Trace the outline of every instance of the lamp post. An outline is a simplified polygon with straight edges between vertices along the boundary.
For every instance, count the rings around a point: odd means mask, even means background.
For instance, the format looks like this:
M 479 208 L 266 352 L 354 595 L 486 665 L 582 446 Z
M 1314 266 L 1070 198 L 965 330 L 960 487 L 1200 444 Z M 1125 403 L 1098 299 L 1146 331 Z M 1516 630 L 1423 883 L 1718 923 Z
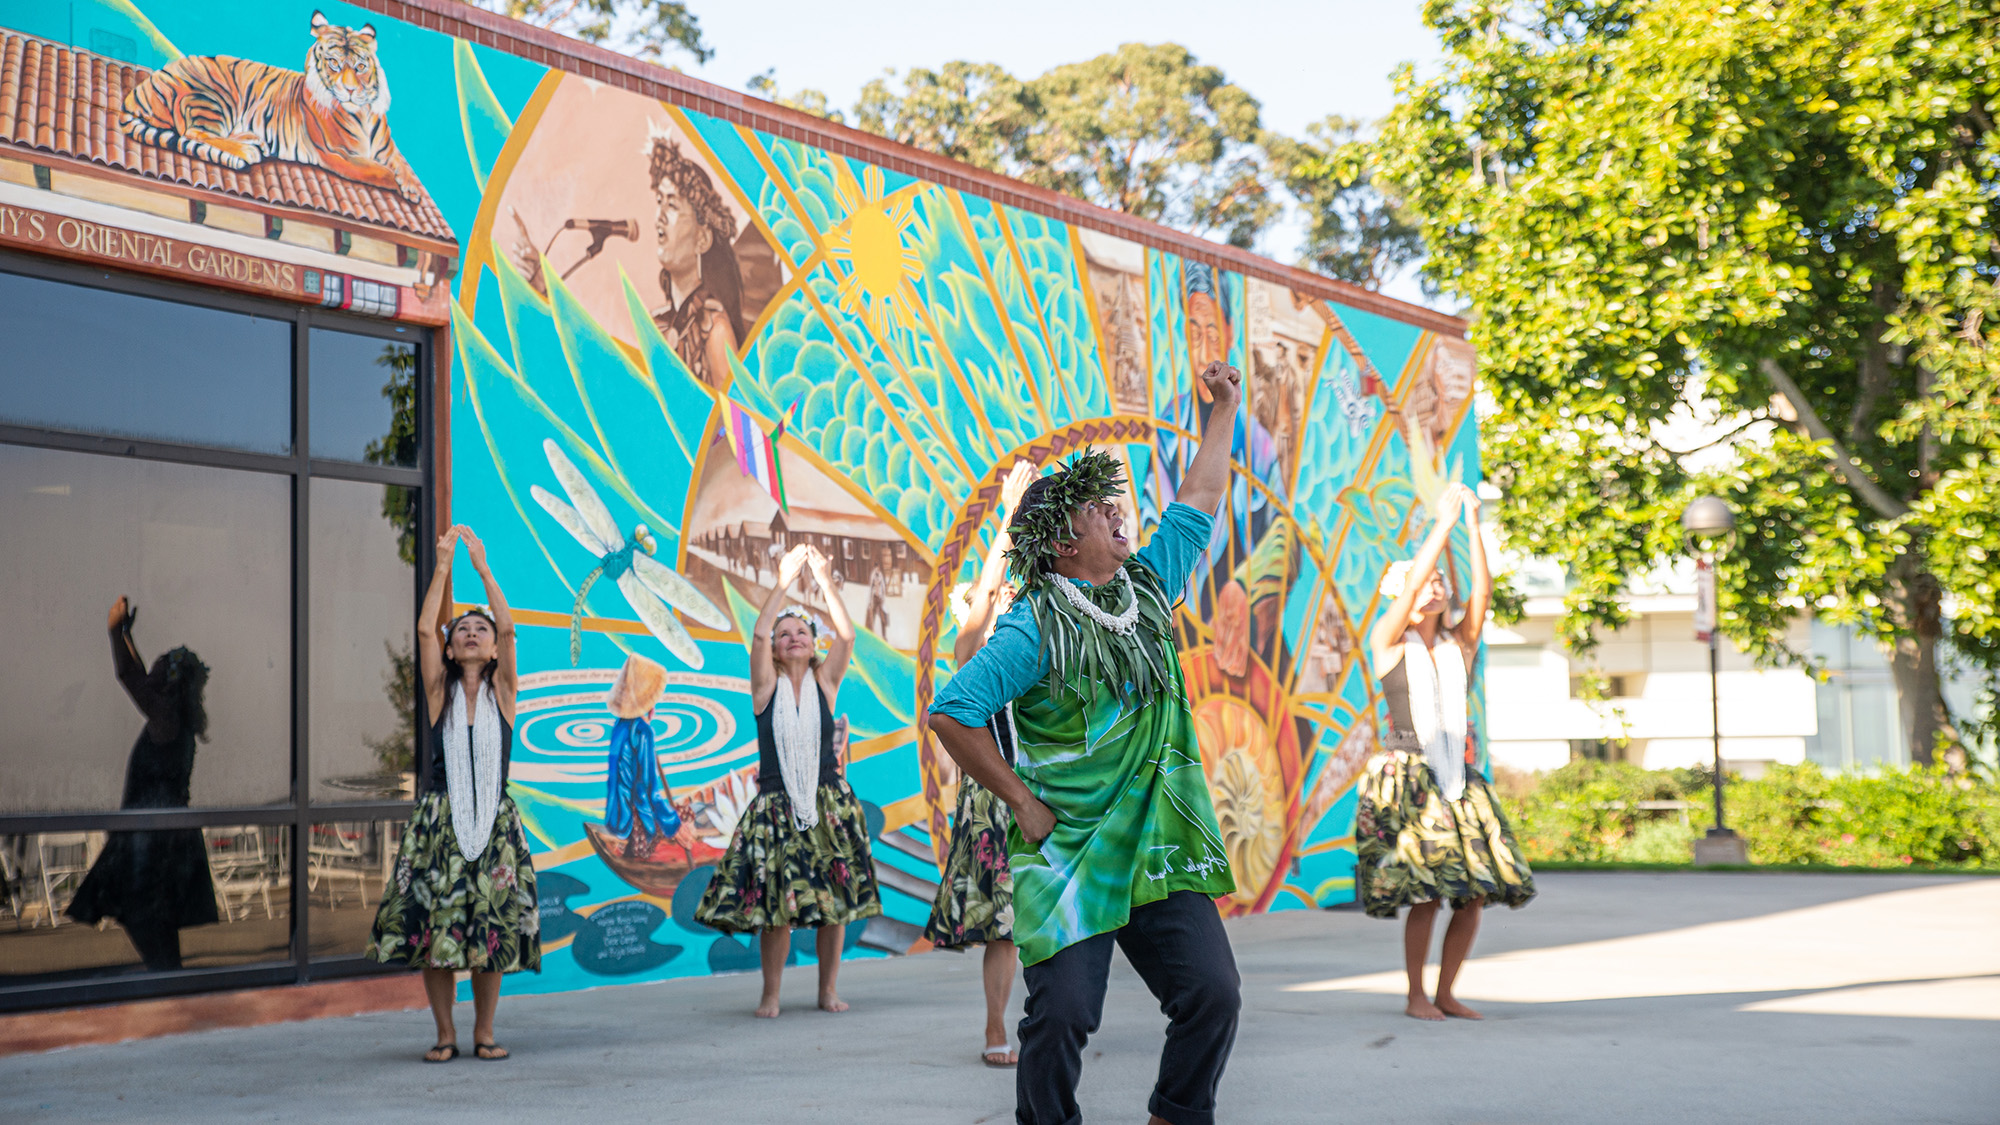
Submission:
M 1716 496 L 1703 496 L 1689 503 L 1681 518 L 1685 545 L 1697 563 L 1696 638 L 1707 642 L 1711 685 L 1711 722 L 1715 824 L 1694 846 L 1696 866 L 1748 863 L 1745 842 L 1726 826 L 1724 814 L 1724 771 L 1720 740 L 1719 711 L 1719 635 L 1716 593 L 1715 559 L 1726 549 L 1734 532 L 1735 518 L 1728 504 Z

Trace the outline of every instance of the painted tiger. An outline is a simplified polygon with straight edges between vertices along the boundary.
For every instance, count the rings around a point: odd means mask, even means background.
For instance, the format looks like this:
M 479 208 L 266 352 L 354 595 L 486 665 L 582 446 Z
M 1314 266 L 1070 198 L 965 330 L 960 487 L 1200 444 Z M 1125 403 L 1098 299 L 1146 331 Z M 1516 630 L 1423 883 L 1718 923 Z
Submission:
M 321 167 L 342 177 L 396 191 L 413 202 L 423 199 L 422 185 L 393 142 L 386 118 L 391 92 L 376 55 L 376 33 L 371 24 L 355 29 L 335 26 L 316 10 L 309 23 L 314 40 L 303 73 L 229 56 L 185 56 L 166 64 L 128 92 L 119 126 L 128 136 L 239 170 L 272 158 Z

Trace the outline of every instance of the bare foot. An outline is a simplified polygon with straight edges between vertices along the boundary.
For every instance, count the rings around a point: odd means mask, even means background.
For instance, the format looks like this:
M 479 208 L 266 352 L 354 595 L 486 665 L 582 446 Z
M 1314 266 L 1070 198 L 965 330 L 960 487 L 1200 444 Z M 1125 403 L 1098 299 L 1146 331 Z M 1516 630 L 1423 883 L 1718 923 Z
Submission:
M 1436 1005 L 1431 1003 L 1427 998 L 1419 996 L 1409 998 L 1406 1008 L 1406 1015 L 1417 1019 L 1429 1021 L 1444 1021 L 1445 1013 Z
M 753 1013 L 756 1018 L 774 1019 L 780 1015 L 780 1005 L 777 997 L 765 997 Z
M 1444 1015 L 1456 1018 L 1471 1020 L 1483 1020 L 1482 1014 L 1451 997 L 1439 997 L 1435 1005 Z
M 818 1005 L 820 1009 L 832 1013 L 846 1012 L 850 1006 L 838 997 L 837 993 L 829 991 L 821 991 L 819 998 Z

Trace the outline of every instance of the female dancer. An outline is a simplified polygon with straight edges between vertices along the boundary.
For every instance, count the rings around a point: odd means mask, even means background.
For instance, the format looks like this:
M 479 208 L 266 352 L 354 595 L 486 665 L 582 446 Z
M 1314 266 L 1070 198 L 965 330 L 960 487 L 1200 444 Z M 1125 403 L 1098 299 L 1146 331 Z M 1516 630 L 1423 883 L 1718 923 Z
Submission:
M 169 971 L 183 968 L 179 929 L 219 921 L 203 836 L 199 828 L 113 832 L 65 912 L 76 921 L 90 925 L 108 917 L 117 919 L 149 971 Z M 207 720 L 203 697 L 209 670 L 189 649 L 180 646 L 160 656 L 148 671 L 131 635 L 137 612 L 122 595 L 111 608 L 108 619 L 116 676 L 147 720 L 129 755 L 121 808 L 187 808 L 197 739 L 206 739 Z
M 503 973 L 540 969 L 539 921 L 534 873 L 518 810 L 506 791 L 517 690 L 514 625 L 508 605 L 487 564 L 484 546 L 468 527 L 456 524 L 438 540 L 436 568 L 421 609 L 418 643 L 423 689 L 431 716 L 429 777 L 402 838 L 394 873 L 375 921 L 368 954 L 373 960 L 420 965 L 438 1036 L 424 1061 L 443 1064 L 459 1056 L 453 1013 L 456 971 L 470 970 L 475 1020 L 473 1043 L 479 1060 L 502 1060 L 510 1053 L 494 1041 L 493 1025 Z M 474 608 L 441 625 L 455 546 L 461 539 L 491 601 L 491 612 Z
M 1408 987 L 1407 1014 L 1417 1019 L 1482 1018 L 1452 995 L 1455 979 L 1477 933 L 1482 904 L 1493 899 L 1518 910 L 1534 896 L 1532 874 L 1484 777 L 1468 764 L 1473 748 L 1466 710 L 1467 684 L 1490 601 L 1491 584 L 1477 516 L 1478 499 L 1465 485 L 1448 485 L 1437 508 L 1437 522 L 1412 561 L 1391 565 L 1379 589 L 1392 600 L 1369 634 L 1370 656 L 1389 706 L 1390 728 L 1383 749 L 1371 759 L 1360 782 L 1356 884 L 1368 915 L 1394 920 L 1401 906 L 1410 906 L 1404 941 Z M 1470 534 L 1471 596 L 1459 625 L 1447 628 L 1448 590 L 1437 565 L 1461 511 Z M 1435 1003 L 1426 998 L 1423 970 L 1439 902 L 1449 900 L 1454 908 L 1444 939 Z
M 1004 1018 L 1019 957 L 1012 936 L 1012 879 L 1007 856 L 1007 834 L 1012 818 L 1005 804 L 967 775 L 961 777 L 949 853 L 925 936 L 938 948 L 955 949 L 984 942 L 983 973 L 987 1017 L 982 1061 L 991 1068 L 1015 1067 L 1019 1056 L 1010 1046 Z M 1030 462 L 1016 462 L 1003 484 L 997 513 L 1001 526 L 968 599 L 968 610 L 960 625 L 953 658 L 960 668 L 984 646 L 1012 591 L 1004 586 L 1006 552 L 1013 544 L 1006 525 L 1036 473 Z M 1006 763 L 1015 763 L 1011 711 L 1003 710 L 988 723 Z
M 785 555 L 779 564 L 777 580 L 754 625 L 750 653 L 751 687 L 759 744 L 759 794 L 742 817 L 695 913 L 699 922 L 729 933 L 759 932 L 763 992 L 755 1016 L 778 1017 L 781 978 L 793 928 L 816 928 L 820 1008 L 833 1013 L 848 1010 L 835 989 L 846 924 L 882 912 L 863 810 L 847 784 L 836 753 L 832 706 L 853 651 L 854 633 L 845 605 L 833 584 L 830 561 L 816 549 L 801 544 Z M 804 609 L 784 607 L 787 589 L 809 567 L 828 609 L 834 636 L 824 659 L 816 653 L 817 629 Z

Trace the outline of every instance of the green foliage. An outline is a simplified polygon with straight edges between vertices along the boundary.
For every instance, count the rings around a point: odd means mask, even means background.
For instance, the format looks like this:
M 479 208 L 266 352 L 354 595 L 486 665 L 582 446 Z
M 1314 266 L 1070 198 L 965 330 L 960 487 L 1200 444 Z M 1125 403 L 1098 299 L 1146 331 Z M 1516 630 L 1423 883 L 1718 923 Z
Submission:
M 829 97 L 822 91 L 811 88 L 802 88 L 790 94 L 782 92 L 775 79 L 775 68 L 770 68 L 746 81 L 746 90 L 771 102 L 840 124 L 846 123 L 845 113 L 831 104 Z
M 1750 860 L 1757 865 L 1818 865 L 1897 868 L 1907 866 L 2000 868 L 2000 789 L 1954 777 L 1941 768 L 1919 766 L 1875 775 L 1826 775 L 1815 764 L 1774 766 L 1759 780 L 1730 779 L 1725 794 L 1727 823 L 1747 840 Z M 1531 861 L 1689 863 L 1694 838 L 1712 824 L 1712 790 L 1703 771 L 1647 771 L 1630 764 L 1580 760 L 1543 776 L 1535 787 L 1508 803 L 1518 838 Z M 1688 801 L 1686 825 L 1677 810 L 1640 810 L 1639 801 Z
M 417 354 L 406 346 L 386 345 L 376 363 L 388 369 L 389 379 L 380 392 L 391 404 L 391 430 L 385 437 L 371 441 L 364 450 L 364 460 L 374 464 L 409 467 L 418 465 L 420 438 L 417 427 L 416 394 Z M 389 485 L 384 488 L 382 515 L 397 529 L 399 555 L 405 563 L 414 566 L 416 561 L 420 490 L 399 485 Z
M 636 57 L 657 60 L 673 49 L 684 50 L 699 63 L 706 63 L 715 53 L 703 40 L 698 19 L 681 0 L 466 0 L 473 5 L 592 43 L 606 46 Z
M 1264 139 L 1272 173 L 1300 203 L 1309 222 L 1301 265 L 1375 290 L 1424 256 L 1421 232 L 1398 200 L 1379 191 L 1366 162 L 1358 158 L 1367 124 L 1335 115 L 1309 125 L 1305 139 L 1298 140 L 1267 132 Z
M 1031 96 L 1026 84 L 995 64 L 952 61 L 935 70 L 914 67 L 902 73 L 902 90 L 893 89 L 894 71 L 865 84 L 855 107 L 855 125 L 886 138 L 991 171 L 1007 172 L 1016 142 L 1029 125 Z
M 1665 771 L 1648 771 L 1629 763 L 1578 759 L 1546 775 L 1511 811 L 1518 840 L 1529 860 L 1550 859 L 1606 861 L 1621 858 L 1643 822 L 1653 819 L 1653 814 L 1639 808 L 1639 802 L 1684 799 L 1688 785 L 1685 777 Z
M 1741 532 L 1721 568 L 1723 630 L 1766 662 L 1798 659 L 1782 642 L 1788 621 L 1804 607 L 1861 627 L 1889 648 L 1919 757 L 1955 742 L 1931 657 L 1953 632 L 1991 637 L 2000 616 L 1989 500 L 2000 443 L 2000 382 L 1994 378 L 2000 251 L 1990 211 L 2000 184 L 2000 141 L 1991 124 L 2000 85 L 2000 18 L 1993 0 L 1692 4 L 1679 0 L 1536 0 L 1502 7 L 1469 0 L 1430 0 L 1425 13 L 1448 50 L 1438 77 L 1399 76 L 1400 103 L 1373 142 L 1355 142 L 1343 158 L 1362 163 L 1422 228 L 1431 282 L 1467 303 L 1496 411 L 1488 423 L 1487 461 L 1510 467 L 1501 522 L 1512 547 L 1556 557 L 1575 576 L 1561 633 L 1579 653 L 1624 618 L 1618 600 L 1629 576 L 1647 573 L 1680 553 L 1675 517 L 1696 494 L 1718 492 L 1737 509 Z M 1690 411 L 1722 439 L 1700 450 L 1670 446 L 1661 426 Z

